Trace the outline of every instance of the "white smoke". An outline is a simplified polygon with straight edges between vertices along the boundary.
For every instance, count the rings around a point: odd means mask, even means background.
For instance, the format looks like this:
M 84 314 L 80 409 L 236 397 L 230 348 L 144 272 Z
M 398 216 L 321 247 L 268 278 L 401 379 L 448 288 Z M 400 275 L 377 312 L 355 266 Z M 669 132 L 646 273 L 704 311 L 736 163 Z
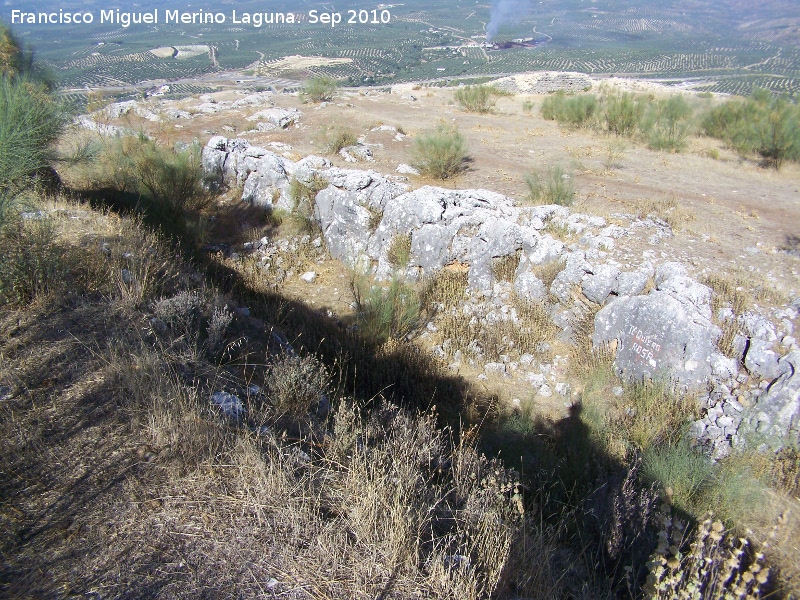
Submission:
M 504 24 L 518 19 L 529 10 L 530 6 L 529 0 L 494 0 L 490 12 L 490 20 L 486 27 L 486 39 L 490 42 L 498 32 L 500 27 Z

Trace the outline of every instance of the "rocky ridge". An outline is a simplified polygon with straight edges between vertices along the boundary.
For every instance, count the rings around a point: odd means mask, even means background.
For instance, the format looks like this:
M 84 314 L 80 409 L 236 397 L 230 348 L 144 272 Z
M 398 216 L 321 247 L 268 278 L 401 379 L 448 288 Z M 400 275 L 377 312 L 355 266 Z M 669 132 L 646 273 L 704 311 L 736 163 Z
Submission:
M 312 155 L 296 161 L 240 139 L 213 136 L 203 150 L 203 165 L 210 187 L 242 189 L 242 200 L 273 210 L 297 210 L 292 184 L 316 189 L 312 216 L 318 223 L 330 255 L 353 268 L 370 272 L 379 280 L 398 275 L 415 281 L 446 268 L 462 268 L 468 272 L 468 288 L 459 311 L 476 321 L 516 321 L 513 299 L 544 301 L 565 342 L 574 336 L 574 325 L 587 310 L 596 311 L 592 341 L 595 347 L 613 350 L 615 370 L 628 380 L 664 379 L 699 396 L 704 416 L 691 427 L 695 438 L 715 458 L 725 457 L 733 448 L 748 445 L 778 447 L 800 441 L 800 353 L 792 335 L 800 307 L 800 299 L 777 309 L 755 309 L 737 316 L 728 308 L 712 309 L 713 289 L 692 278 L 684 265 L 661 259 L 651 250 L 620 261 L 614 249 L 631 237 L 655 247 L 673 232 L 661 219 L 616 215 L 614 224 L 602 217 L 576 213 L 563 206 L 518 206 L 511 198 L 484 189 L 452 190 L 427 185 L 411 191 L 404 176 L 334 167 L 327 158 Z M 474 343 L 467 352 L 452 349 L 452 340 L 443 340 L 433 351 L 457 370 L 462 362 L 484 365 L 482 377 L 515 377 L 528 382 L 541 397 L 558 393 L 569 399 L 569 387 L 557 377 L 565 358 L 556 356 L 551 363 L 536 364 L 534 355 L 510 352 L 490 361 Z M 410 248 L 407 265 L 393 265 L 389 248 L 404 236 Z M 514 269 L 509 282 L 497 276 L 497 261 L 510 261 Z M 722 343 L 727 330 L 738 331 L 730 345 Z M 550 282 L 543 279 L 543 267 L 557 272 Z M 270 247 L 266 242 L 250 250 L 263 252 Z M 423 337 L 437 331 L 432 321 Z

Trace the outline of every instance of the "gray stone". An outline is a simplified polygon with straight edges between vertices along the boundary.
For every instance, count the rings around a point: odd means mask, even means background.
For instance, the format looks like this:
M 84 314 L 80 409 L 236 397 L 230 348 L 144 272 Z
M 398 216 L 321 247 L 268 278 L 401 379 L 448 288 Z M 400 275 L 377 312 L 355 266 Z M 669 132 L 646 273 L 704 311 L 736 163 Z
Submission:
M 711 364 L 712 376 L 719 381 L 731 381 L 735 380 L 738 374 L 738 362 L 735 360 L 721 354 L 716 354 L 712 357 Z
M 560 382 L 555 384 L 555 391 L 559 396 L 565 397 L 569 395 L 571 389 L 569 383 Z
M 641 293 L 646 287 L 651 276 L 651 272 L 647 270 L 637 270 L 639 271 L 623 272 L 618 275 L 615 287 L 611 290 L 619 296 L 632 296 Z
M 748 413 L 749 426 L 764 437 L 767 444 L 776 449 L 786 445 L 795 445 L 800 443 L 800 351 L 794 351 L 780 359 L 779 366 L 781 374 L 778 378 L 759 398 L 756 404 Z
M 365 161 L 370 162 L 374 160 L 372 151 L 366 146 L 362 144 L 357 144 L 357 145 L 345 147 L 339 151 L 339 155 L 347 162 L 360 162 Z
M 314 283 L 317 277 L 317 273 L 313 271 L 310 271 L 303 273 L 300 277 L 301 280 L 307 283 Z
M 688 277 L 679 275 L 675 275 L 669 278 L 661 281 L 655 285 L 658 290 L 668 292 L 674 294 L 679 300 L 689 302 L 709 320 L 711 317 L 711 308 L 710 304 L 712 291 L 709 287 L 699 283 Z
M 734 425 L 734 419 L 728 416 L 720 416 L 716 421 L 716 425 L 723 428 L 727 428 Z
M 247 118 L 248 121 L 259 121 L 263 120 L 271 124 L 277 128 L 285 129 L 299 121 L 302 113 L 296 109 L 270 108 L 259 112 Z
M 584 279 L 582 283 L 582 290 L 585 296 L 591 301 L 597 304 L 603 304 L 611 292 L 616 286 L 617 279 L 620 274 L 620 269 L 612 265 L 605 264 L 596 268 L 593 273 Z
M 220 391 L 212 394 L 211 399 L 212 405 L 216 407 L 227 417 L 233 419 L 238 419 L 242 417 L 245 411 L 243 403 L 237 396 L 224 392 Z
M 666 378 L 671 379 L 689 388 L 698 389 L 704 387 L 711 374 L 711 366 L 719 354 L 715 349 L 715 343 L 722 332 L 691 305 L 680 301 L 669 292 L 655 291 L 646 296 L 622 297 L 600 310 L 596 315 L 593 343 L 596 348 L 617 340 L 615 364 L 616 370 L 627 378 L 635 380 Z
M 397 166 L 396 171 L 401 174 L 418 176 L 421 173 L 417 169 L 410 165 L 402 163 Z
M 776 378 L 780 373 L 777 353 L 772 350 L 772 344 L 759 338 L 751 339 L 744 358 L 744 365 L 751 374 L 755 374 L 764 379 L 770 380 Z
M 689 428 L 689 434 L 690 438 L 696 440 L 701 438 L 704 436 L 707 427 L 706 424 L 701 421 L 694 421 Z
M 546 383 L 546 378 L 544 374 L 540 373 L 528 373 L 524 378 L 535 388 L 539 388 Z
M 506 376 L 506 365 L 503 363 L 493 362 L 489 362 L 484 365 L 484 372 L 489 375 L 502 376 Z
M 555 278 L 550 288 L 550 293 L 552 294 L 562 302 L 567 302 L 571 297 L 573 288 L 583 281 L 584 276 L 592 271 L 592 266 L 587 262 L 583 251 L 577 251 L 569 254 L 566 259 L 565 263 L 565 267 Z
M 544 300 L 547 296 L 548 292 L 543 282 L 535 275 L 531 272 L 521 274 L 517 277 L 514 283 L 514 290 L 521 299 Z
M 666 262 L 657 267 L 654 274 L 655 285 L 658 286 L 662 283 L 675 276 L 689 276 L 685 266 L 677 262 Z
M 759 314 L 751 312 L 747 312 L 740 316 L 739 322 L 742 328 L 745 333 L 752 338 L 760 338 L 767 341 L 772 342 L 777 340 L 777 335 L 774 327 L 770 321 L 765 317 Z

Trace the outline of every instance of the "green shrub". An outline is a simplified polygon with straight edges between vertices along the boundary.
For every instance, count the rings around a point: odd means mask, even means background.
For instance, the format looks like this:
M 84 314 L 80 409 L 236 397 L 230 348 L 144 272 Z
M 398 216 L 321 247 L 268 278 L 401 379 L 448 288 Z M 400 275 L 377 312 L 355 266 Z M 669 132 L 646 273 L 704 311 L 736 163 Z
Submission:
M 0 196 L 13 196 L 26 186 L 31 176 L 41 169 L 50 165 L 52 160 L 51 146 L 60 134 L 65 123 L 65 114 L 57 104 L 43 85 L 20 77 L 11 78 L 4 75 L 0 80 Z
M 145 209 L 168 218 L 181 216 L 188 212 L 201 210 L 211 202 L 211 196 L 205 187 L 199 146 L 193 145 L 183 149 L 166 149 L 143 134 L 113 139 L 107 143 L 97 160 L 95 177 L 101 186 L 110 187 L 121 192 L 138 194 L 145 199 Z
M 781 98 L 773 98 L 766 91 L 758 90 L 747 100 L 730 100 L 709 110 L 702 121 L 702 127 L 706 134 L 722 140 L 744 157 L 756 154 L 761 157 L 763 166 L 779 169 L 786 160 L 795 161 L 800 160 L 800 107 Z
M 590 127 L 594 122 L 598 106 L 597 97 L 593 94 L 583 94 L 571 96 L 567 96 L 562 90 L 544 99 L 541 110 L 543 118 L 574 127 Z
M 316 197 L 319 192 L 328 186 L 328 182 L 324 178 L 314 175 L 310 181 L 306 183 L 294 178 L 290 180 L 289 194 L 294 204 L 292 214 L 290 215 L 300 220 L 301 229 L 308 232 L 320 233 L 319 226 L 316 220 Z
M 355 276 L 351 281 L 351 287 L 356 303 L 356 310 L 361 331 L 366 339 L 378 342 L 402 338 L 416 327 L 420 313 L 420 303 L 418 293 L 410 286 L 403 283 L 397 278 L 393 278 L 388 288 L 384 289 L 377 285 L 373 285 L 365 276 Z
M 465 139 L 457 129 L 440 125 L 434 132 L 423 134 L 415 138 L 412 149 L 412 163 L 422 174 L 439 179 L 446 179 L 456 175 L 464 169 L 464 162 L 467 157 L 467 148 Z
M 685 440 L 651 447 L 644 452 L 643 461 L 643 471 L 645 476 L 664 490 L 670 489 L 673 504 L 679 509 L 690 512 L 697 509 L 707 488 L 712 484 L 713 477 L 712 464 L 708 458 L 694 449 Z
M 525 179 L 528 189 L 528 201 L 537 204 L 556 204 L 568 207 L 573 201 L 575 193 L 572 176 L 560 166 L 555 166 L 545 176 L 534 172 Z
M 307 81 L 301 93 L 301 96 L 305 102 L 328 102 L 333 100 L 334 94 L 338 86 L 337 82 L 334 78 L 327 76 L 318 76 Z
M 464 109 L 470 112 L 483 113 L 489 112 L 496 102 L 497 90 L 491 86 L 483 85 L 471 86 L 469 85 L 459 89 L 455 92 L 455 99 Z
M 636 132 L 643 114 L 645 105 L 643 100 L 627 92 L 604 95 L 600 117 L 601 123 L 604 129 L 612 133 L 622 136 L 633 136 Z
M 356 135 L 350 131 L 346 130 L 339 130 L 334 133 L 332 139 L 328 142 L 327 151 L 331 154 L 336 154 L 344 148 L 356 145 L 358 143 L 358 139 Z
M 691 125 L 691 119 L 693 112 L 690 106 L 682 95 L 673 95 L 665 99 L 660 99 L 649 103 L 639 126 L 646 137 L 648 145 L 651 149 L 658 150 L 679 151 L 684 148 L 686 136 L 690 133 Z

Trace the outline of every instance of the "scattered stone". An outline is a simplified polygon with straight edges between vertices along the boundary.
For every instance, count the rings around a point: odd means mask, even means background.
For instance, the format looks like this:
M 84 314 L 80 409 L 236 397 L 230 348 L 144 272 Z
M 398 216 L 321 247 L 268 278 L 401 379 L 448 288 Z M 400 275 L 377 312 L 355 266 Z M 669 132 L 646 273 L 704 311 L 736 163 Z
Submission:
M 300 277 L 301 280 L 307 283 L 314 283 L 317 277 L 317 273 L 314 271 L 310 271 L 303 273 Z
M 220 391 L 212 394 L 211 399 L 212 405 L 220 409 L 221 412 L 228 418 L 236 420 L 240 419 L 244 413 L 244 406 L 241 400 L 237 396 L 224 392 Z
M 374 161 L 373 153 L 368 147 L 362 144 L 357 144 L 359 145 L 350 146 L 343 148 L 339 151 L 339 155 L 347 162 L 351 162 L 352 163 L 365 161 L 369 162 Z
M 397 165 L 396 172 L 406 175 L 412 175 L 417 176 L 420 174 L 419 170 L 410 165 L 404 163 Z

